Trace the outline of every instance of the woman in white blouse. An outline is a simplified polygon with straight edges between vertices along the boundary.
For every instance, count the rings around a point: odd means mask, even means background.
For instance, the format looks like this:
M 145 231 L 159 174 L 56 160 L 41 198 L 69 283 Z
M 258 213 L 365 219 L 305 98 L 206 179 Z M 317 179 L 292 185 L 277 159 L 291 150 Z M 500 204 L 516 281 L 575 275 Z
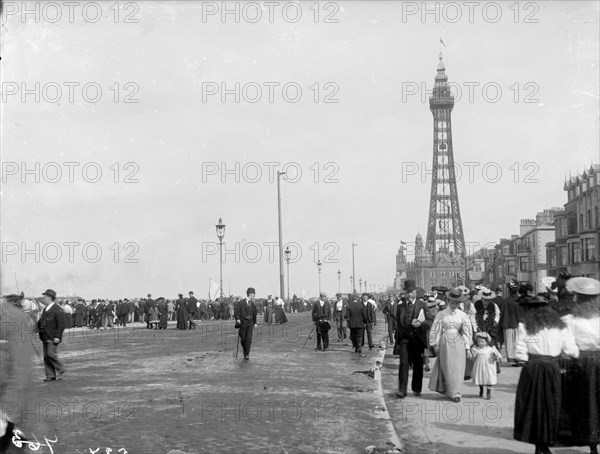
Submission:
M 465 367 L 467 356 L 471 357 L 470 351 L 473 335 L 471 320 L 468 315 L 459 308 L 464 296 L 460 289 L 456 288 L 446 293 L 448 300 L 448 308 L 438 313 L 434 320 L 429 337 L 430 345 L 437 355 L 437 359 L 432 370 L 429 385 L 430 390 L 445 394 L 456 402 L 460 402 L 465 371 Z
M 519 302 L 523 310 L 523 315 L 518 327 L 518 336 L 514 354 L 518 360 L 527 362 L 521 372 L 517 388 L 514 416 L 514 439 L 536 445 L 535 454 L 550 454 L 549 446 L 557 440 L 561 401 L 561 375 L 558 359 L 561 354 L 578 357 L 579 349 L 572 334 L 556 312 L 548 305 L 546 299 L 540 296 L 525 296 Z
M 581 446 L 586 445 L 590 447 L 590 453 L 598 454 L 598 446 L 600 439 L 600 282 L 594 279 L 583 277 L 575 277 L 566 282 L 567 289 L 574 294 L 573 298 L 572 313 L 563 317 L 580 350 L 580 355 L 572 372 L 572 381 L 566 396 L 572 403 L 570 407 L 571 428 L 574 445 Z

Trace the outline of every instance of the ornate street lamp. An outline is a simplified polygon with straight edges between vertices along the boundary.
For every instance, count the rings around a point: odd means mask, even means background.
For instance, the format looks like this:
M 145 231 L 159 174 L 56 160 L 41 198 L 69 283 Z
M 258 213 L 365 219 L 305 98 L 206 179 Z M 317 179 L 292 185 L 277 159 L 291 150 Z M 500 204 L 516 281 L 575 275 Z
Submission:
M 222 241 L 224 237 L 226 224 L 225 226 L 222 222 L 222 218 L 219 218 L 219 224 L 215 225 L 217 236 L 219 240 L 220 250 L 220 297 L 223 298 L 224 294 L 223 290 L 222 267 Z
M 337 276 L 338 274 L 338 292 L 341 293 L 341 270 L 338 269 Z
M 287 268 L 287 278 L 288 282 L 287 291 L 287 297 L 288 303 L 290 300 L 290 289 L 289 270 L 289 265 L 291 253 L 291 252 L 288 245 L 284 251 Z
M 321 289 L 321 274 L 322 264 L 319 259 L 318 263 L 317 261 L 317 265 L 319 276 L 319 295 L 320 297 Z

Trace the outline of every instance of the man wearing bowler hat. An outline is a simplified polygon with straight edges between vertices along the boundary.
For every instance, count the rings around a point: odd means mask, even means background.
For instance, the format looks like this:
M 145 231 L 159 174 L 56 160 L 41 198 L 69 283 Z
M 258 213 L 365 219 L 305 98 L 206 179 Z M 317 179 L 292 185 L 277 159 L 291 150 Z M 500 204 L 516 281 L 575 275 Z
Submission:
M 62 335 L 65 328 L 64 313 L 58 304 L 55 304 L 56 292 L 51 289 L 47 289 L 43 294 L 45 307 L 41 315 L 37 325 L 40 339 L 43 344 L 43 352 L 46 375 L 45 382 L 54 381 L 62 378 L 65 368 L 58 358 L 57 352 L 57 348 L 62 339 Z
M 411 386 L 413 393 L 417 396 L 421 395 L 422 388 L 424 351 L 428 344 L 426 335 L 431 326 L 433 319 L 426 303 L 421 300 L 416 300 L 417 289 L 414 280 L 406 280 L 404 284 L 405 296 L 396 307 L 396 341 L 400 358 L 398 375 L 399 381 L 399 389 L 397 395 L 400 399 L 406 397 L 407 392 L 409 365 L 413 365 L 413 374 Z
M 236 326 L 239 330 L 238 335 L 239 335 L 244 354 L 244 359 L 249 361 L 249 355 L 252 342 L 253 329 L 257 324 L 257 309 L 253 301 L 255 296 L 255 288 L 247 288 L 247 297 L 236 305 L 234 315 L 236 322 Z

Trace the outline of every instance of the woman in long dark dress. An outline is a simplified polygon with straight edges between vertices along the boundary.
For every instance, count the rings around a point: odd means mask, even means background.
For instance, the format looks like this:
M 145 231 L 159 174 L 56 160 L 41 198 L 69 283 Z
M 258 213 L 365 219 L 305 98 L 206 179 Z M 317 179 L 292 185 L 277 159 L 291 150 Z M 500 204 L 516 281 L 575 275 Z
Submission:
M 572 314 L 563 317 L 580 350 L 580 355 L 572 372 L 572 386 L 568 389 L 566 398 L 573 402 L 568 411 L 571 421 L 572 443 L 577 446 L 589 445 L 591 454 L 597 454 L 600 440 L 600 282 L 594 279 L 583 277 L 575 277 L 566 282 L 567 289 L 573 293 Z
M 558 359 L 561 354 L 578 357 L 579 351 L 574 338 L 565 323 L 541 296 L 526 296 L 520 300 L 523 316 L 518 328 L 518 341 L 515 348 L 516 359 L 527 362 L 521 372 L 517 388 L 514 416 L 514 439 L 536 445 L 535 454 L 550 454 L 549 446 L 557 442 L 562 397 L 561 386 L 561 374 Z
M 275 297 L 275 305 L 274 310 L 277 324 L 284 324 L 288 321 L 284 311 L 284 302 L 281 298 L 277 297 Z
M 187 330 L 189 321 L 188 316 L 187 308 L 185 302 L 180 294 L 178 299 L 176 303 L 176 309 L 175 307 L 177 323 L 176 328 L 182 330 Z

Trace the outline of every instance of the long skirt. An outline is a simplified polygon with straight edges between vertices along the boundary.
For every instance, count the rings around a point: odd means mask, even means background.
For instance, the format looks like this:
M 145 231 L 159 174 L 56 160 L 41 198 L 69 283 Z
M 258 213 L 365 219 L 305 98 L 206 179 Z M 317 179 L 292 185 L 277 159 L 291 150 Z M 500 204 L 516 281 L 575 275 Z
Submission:
M 507 355 L 507 362 L 516 362 L 515 351 L 516 344 L 518 335 L 518 328 L 511 329 L 504 329 L 504 342 L 506 347 Z
M 168 312 L 164 311 L 160 313 L 159 320 L 159 328 L 163 329 L 167 329 L 168 325 Z
M 275 310 L 275 314 L 277 323 L 282 324 L 287 323 L 287 318 L 285 314 L 282 306 L 278 306 Z
M 558 427 L 562 397 L 561 388 L 561 375 L 557 357 L 530 354 L 529 360 L 522 369 L 517 387 L 514 416 L 514 429 L 513 438 L 520 441 L 533 444 L 553 444 L 558 438 Z
M 274 311 L 272 307 L 271 306 L 267 306 L 265 309 L 264 319 L 265 323 L 271 324 L 274 320 Z
M 575 388 L 574 402 L 571 414 L 572 432 L 574 445 L 581 446 L 588 445 L 594 443 L 600 443 L 600 351 L 581 351 L 579 359 L 576 362 L 577 369 L 575 375 Z
M 188 327 L 188 316 L 187 312 L 184 307 L 177 310 L 177 323 L 176 328 L 182 330 L 186 330 Z
M 462 397 L 462 389 L 464 382 L 464 376 L 466 364 L 466 347 L 461 337 L 459 337 L 457 329 L 448 329 L 442 334 L 440 345 L 439 354 L 431 372 L 431 376 L 429 384 L 429 389 L 446 395 L 451 398 Z

